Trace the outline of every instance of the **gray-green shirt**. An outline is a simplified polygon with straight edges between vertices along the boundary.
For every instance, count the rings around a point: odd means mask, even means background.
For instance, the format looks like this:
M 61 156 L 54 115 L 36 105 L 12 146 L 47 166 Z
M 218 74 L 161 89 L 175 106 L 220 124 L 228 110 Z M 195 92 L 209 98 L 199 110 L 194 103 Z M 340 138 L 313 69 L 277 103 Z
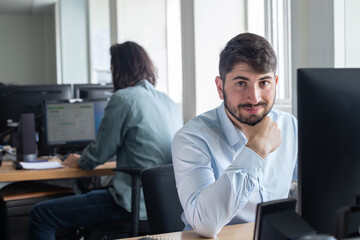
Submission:
M 105 162 L 116 154 L 117 167 L 150 167 L 156 165 L 171 163 L 171 141 L 176 132 L 182 125 L 182 116 L 176 104 L 166 95 L 156 90 L 152 84 L 146 80 L 142 80 L 134 86 L 118 90 L 112 95 L 105 109 L 105 113 L 100 126 L 97 139 L 86 148 L 79 159 L 79 164 L 82 169 L 91 169 Z M 130 212 L 131 210 L 131 179 L 129 175 L 118 172 L 114 175 L 113 186 L 110 190 L 116 202 Z M 145 206 L 142 193 L 141 192 L 140 215 L 140 219 L 146 219 L 146 215 Z

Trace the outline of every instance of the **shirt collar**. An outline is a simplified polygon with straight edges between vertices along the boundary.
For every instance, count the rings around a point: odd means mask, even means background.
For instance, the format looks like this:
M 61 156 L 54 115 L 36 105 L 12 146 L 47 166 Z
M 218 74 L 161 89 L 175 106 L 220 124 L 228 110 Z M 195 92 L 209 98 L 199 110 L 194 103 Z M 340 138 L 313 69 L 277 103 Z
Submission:
M 222 130 L 230 145 L 233 147 L 241 142 L 243 146 L 247 143 L 247 139 L 243 133 L 237 128 L 234 125 L 231 121 L 226 113 L 225 109 L 224 102 L 219 106 L 218 111 L 218 116 Z

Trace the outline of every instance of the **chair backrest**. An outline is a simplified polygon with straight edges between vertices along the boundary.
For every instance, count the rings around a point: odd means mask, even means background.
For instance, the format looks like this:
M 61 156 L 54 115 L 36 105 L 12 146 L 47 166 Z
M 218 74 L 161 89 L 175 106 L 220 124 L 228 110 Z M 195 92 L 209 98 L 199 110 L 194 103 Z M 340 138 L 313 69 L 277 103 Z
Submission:
M 181 219 L 181 215 L 183 210 L 178 197 L 175 180 L 173 167 L 172 163 L 167 165 L 164 165 L 146 169 L 142 172 L 141 177 L 149 225 L 151 234 L 155 234 L 179 231 L 184 230 L 184 224 Z

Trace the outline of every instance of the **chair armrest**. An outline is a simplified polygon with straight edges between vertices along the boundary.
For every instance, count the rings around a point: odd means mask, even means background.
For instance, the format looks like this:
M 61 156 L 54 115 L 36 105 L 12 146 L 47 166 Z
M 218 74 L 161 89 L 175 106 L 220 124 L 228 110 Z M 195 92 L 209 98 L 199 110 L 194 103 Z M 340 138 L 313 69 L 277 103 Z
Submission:
M 135 174 L 140 175 L 141 173 L 145 168 L 139 167 L 121 167 L 112 169 L 113 171 L 117 171 L 126 173 L 131 174 Z
M 140 195 L 141 181 L 140 177 L 142 172 L 145 168 L 135 167 L 119 167 L 121 168 L 117 168 L 113 169 L 113 171 L 117 171 L 129 174 L 131 177 L 132 184 L 131 205 L 131 223 L 132 221 L 131 228 L 132 236 L 137 236 L 138 234 L 139 215 L 140 203 Z

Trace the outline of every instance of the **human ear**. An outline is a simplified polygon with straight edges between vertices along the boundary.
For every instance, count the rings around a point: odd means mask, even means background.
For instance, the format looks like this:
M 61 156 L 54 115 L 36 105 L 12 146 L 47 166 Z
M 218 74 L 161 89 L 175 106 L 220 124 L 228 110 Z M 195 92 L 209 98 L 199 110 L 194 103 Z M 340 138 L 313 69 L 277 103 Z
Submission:
M 220 99 L 223 100 L 224 100 L 223 91 L 223 81 L 218 75 L 215 79 L 215 81 L 217 89 L 219 96 Z
M 278 83 L 278 76 L 275 76 L 275 79 L 277 85 Z

